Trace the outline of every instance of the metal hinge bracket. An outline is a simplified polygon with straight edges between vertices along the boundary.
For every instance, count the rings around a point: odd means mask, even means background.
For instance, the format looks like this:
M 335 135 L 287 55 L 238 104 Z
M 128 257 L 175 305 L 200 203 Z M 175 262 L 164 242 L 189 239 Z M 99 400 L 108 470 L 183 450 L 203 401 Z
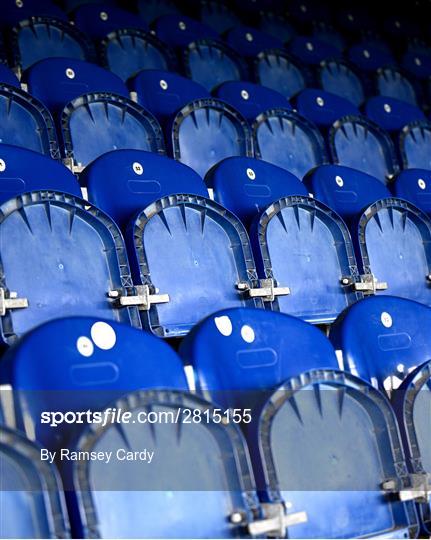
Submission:
M 262 298 L 266 302 L 272 302 L 276 297 L 289 295 L 291 292 L 288 287 L 279 287 L 275 286 L 273 279 L 269 278 L 270 279 L 263 279 L 259 280 L 260 287 L 254 288 L 250 287 L 249 283 L 241 282 L 237 283 L 236 288 L 241 292 L 246 294 L 250 298 Z
M 119 290 L 113 290 L 109 291 L 108 296 L 116 301 L 120 307 L 137 307 L 141 310 L 146 311 L 150 310 L 152 305 L 166 303 L 170 302 L 170 298 L 168 294 L 152 294 L 148 285 L 139 285 L 135 287 L 137 295 L 124 296 Z
M 21 309 L 29 307 L 29 303 L 27 298 L 18 298 L 17 292 L 9 292 L 8 297 L 6 297 L 6 292 L 4 288 L 0 288 L 0 316 L 5 316 L 7 311 L 13 309 Z

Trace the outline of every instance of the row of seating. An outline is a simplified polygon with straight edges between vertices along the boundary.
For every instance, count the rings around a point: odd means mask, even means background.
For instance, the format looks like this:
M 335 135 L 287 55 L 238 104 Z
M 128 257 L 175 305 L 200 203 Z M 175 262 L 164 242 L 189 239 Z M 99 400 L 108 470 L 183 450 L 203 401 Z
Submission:
M 153 450 L 156 455 L 151 466 L 114 460 L 109 463 L 58 459 L 74 537 L 166 537 L 175 536 L 224 537 L 273 535 L 297 538 L 379 536 L 416 537 L 420 526 L 430 534 L 431 510 L 427 495 L 431 468 L 429 410 L 431 391 L 430 338 L 431 309 L 414 302 L 389 296 L 368 298 L 347 309 L 334 325 L 329 338 L 343 351 L 344 367 L 341 371 L 333 346 L 320 330 L 293 317 L 268 311 L 239 308 L 223 310 L 201 321 L 183 342 L 179 352 L 184 362 L 193 366 L 196 391 L 191 394 L 180 359 L 168 345 L 148 334 L 115 322 L 83 317 L 54 320 L 28 333 L 4 356 L 0 365 L 0 382 L 12 386 L 14 394 L 2 392 L 5 417 L 16 418 L 13 425 L 54 452 L 67 445 L 72 451 L 107 452 L 126 446 L 129 451 Z M 10 430 L 1 426 L 0 457 L 4 479 L 2 536 L 66 536 L 68 532 L 64 503 L 53 466 L 40 459 L 40 449 Z M 115 423 L 104 426 L 60 423 L 59 413 L 102 410 L 108 406 L 123 412 L 163 411 L 173 413 L 181 407 L 210 418 L 200 423 L 165 424 Z M 217 413 L 224 410 L 251 411 L 243 422 L 218 422 Z M 43 411 L 57 411 L 57 428 L 39 422 Z M 203 510 L 196 513 L 194 502 L 198 491 Z M 384 394 L 391 396 L 393 409 Z

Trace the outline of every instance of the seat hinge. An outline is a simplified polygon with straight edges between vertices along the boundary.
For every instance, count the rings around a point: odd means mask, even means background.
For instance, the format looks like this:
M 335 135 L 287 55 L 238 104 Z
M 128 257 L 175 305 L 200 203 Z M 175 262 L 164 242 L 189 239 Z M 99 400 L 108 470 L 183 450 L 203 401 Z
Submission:
M 283 504 L 279 503 L 264 503 L 262 506 L 264 518 L 253 521 L 244 523 L 244 516 L 238 512 L 231 514 L 230 519 L 231 523 L 236 524 L 244 524 L 249 535 L 253 537 L 266 536 L 274 538 L 282 538 L 286 537 L 286 528 L 307 522 L 308 518 L 306 512 L 299 512 L 286 514 Z
M 284 296 L 289 295 L 291 291 L 288 287 L 279 287 L 275 286 L 273 279 L 269 278 L 270 279 L 263 279 L 259 280 L 260 287 L 254 288 L 250 287 L 249 283 L 243 282 L 239 282 L 236 286 L 239 291 L 243 293 L 247 294 L 248 298 L 262 298 L 266 302 L 272 302 L 278 296 Z
M 411 501 L 415 501 L 419 503 L 428 503 L 431 496 L 431 474 L 423 472 L 425 473 L 414 473 L 409 475 L 410 480 L 409 485 L 399 488 L 397 480 L 387 480 L 381 485 L 384 491 L 397 494 L 400 501 L 404 502 Z
M 8 297 L 6 297 L 6 292 L 4 288 L 0 288 L 0 316 L 5 316 L 7 311 L 13 309 L 21 309 L 29 307 L 29 303 L 27 298 L 18 298 L 17 293 L 12 291 L 8 293 Z
M 341 281 L 342 286 L 349 286 L 353 288 L 356 292 L 361 292 L 365 294 L 374 294 L 378 291 L 387 290 L 389 285 L 385 282 L 379 282 L 376 277 L 372 274 L 364 274 L 360 276 L 360 281 L 356 281 L 351 277 L 342 277 L 340 281 Z
M 64 165 L 75 174 L 79 174 L 83 171 L 85 167 L 81 164 L 75 164 L 73 158 L 65 158 L 62 160 Z
M 146 311 L 150 310 L 152 305 L 166 303 L 170 302 L 170 298 L 168 294 L 152 294 L 148 285 L 137 285 L 135 288 L 137 295 L 124 296 L 119 290 L 111 290 L 108 294 L 109 298 L 116 300 L 119 307 L 137 307 L 141 310 Z

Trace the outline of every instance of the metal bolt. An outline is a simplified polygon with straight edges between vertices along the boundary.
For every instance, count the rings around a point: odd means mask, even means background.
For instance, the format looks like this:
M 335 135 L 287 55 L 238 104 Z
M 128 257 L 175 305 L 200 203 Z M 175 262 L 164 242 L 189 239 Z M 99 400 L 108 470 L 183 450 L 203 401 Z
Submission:
M 418 179 L 418 185 L 420 189 L 424 190 L 426 187 L 426 182 L 422 179 Z
M 347 277 L 341 279 L 341 284 L 344 286 L 346 286 L 350 284 L 350 282 L 349 278 L 345 278 Z
M 249 94 L 246 90 L 242 90 L 241 92 L 241 96 L 244 100 L 248 100 L 249 98 Z
M 138 162 L 134 162 L 132 166 L 134 173 L 138 175 L 142 175 L 144 171 L 142 165 Z
M 160 83 L 160 87 L 164 90 L 167 90 L 168 86 L 168 84 L 165 80 L 161 79 L 159 85 Z
M 237 525 L 243 522 L 243 517 L 241 513 L 239 512 L 233 512 L 230 516 L 230 522 Z
M 254 180 L 256 177 L 255 171 L 253 169 L 249 168 L 247 168 L 247 175 L 249 179 Z
M 66 76 L 70 79 L 74 79 L 75 77 L 75 73 L 73 69 L 71 68 L 67 68 L 65 74 L 66 72 Z
M 342 178 L 342 177 L 337 175 L 335 178 L 335 180 L 337 184 L 339 187 L 343 187 L 344 183 L 343 179 Z

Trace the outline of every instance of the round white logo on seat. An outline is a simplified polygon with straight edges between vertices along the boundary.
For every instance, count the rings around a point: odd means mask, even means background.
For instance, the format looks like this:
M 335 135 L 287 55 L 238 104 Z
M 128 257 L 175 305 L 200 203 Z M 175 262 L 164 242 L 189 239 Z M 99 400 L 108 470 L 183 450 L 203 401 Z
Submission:
M 103 350 L 108 350 L 112 349 L 115 345 L 116 341 L 116 335 L 115 331 L 112 326 L 105 322 L 100 321 L 93 324 L 91 328 L 91 337 L 96 346 Z
M 160 83 L 160 87 L 164 90 L 167 90 L 168 86 L 168 84 L 165 80 L 161 79 L 159 85 Z
M 426 183 L 423 179 L 419 178 L 421 179 L 418 179 L 418 184 L 419 188 L 423 190 L 426 189 Z
M 181 20 L 178 24 L 179 29 L 183 31 L 186 30 L 186 24 L 182 21 Z
M 215 317 L 214 320 L 215 324 L 217 328 L 221 334 L 227 337 L 231 335 L 233 327 L 232 328 L 232 323 L 229 317 L 227 316 L 221 316 L 219 317 Z
M 134 162 L 132 166 L 134 173 L 138 175 L 142 175 L 144 171 L 142 165 L 138 162 Z
M 342 178 L 342 177 L 337 175 L 335 178 L 335 180 L 337 184 L 339 187 L 343 187 L 344 183 L 343 179 Z
M 244 100 L 248 100 L 249 98 L 249 94 L 246 90 L 242 90 L 241 92 L 241 96 Z
M 81 355 L 85 357 L 89 357 L 93 354 L 94 350 L 94 346 L 92 342 L 89 338 L 85 336 L 82 336 L 78 338 L 76 345 L 78 351 Z
M 417 57 L 414 60 L 414 61 L 417 66 L 421 66 L 422 64 L 421 59 Z
M 312 43 L 311 42 L 307 42 L 306 45 L 307 50 L 309 51 L 313 51 L 314 49 L 314 47 Z
M 2 159 L 0 159 L 0 172 L 4 172 L 6 169 L 6 164 L 4 160 Z
M 256 177 L 255 171 L 251 168 L 247 168 L 247 175 L 249 179 L 254 180 Z
M 316 98 L 316 100 L 317 104 L 321 107 L 323 107 L 325 103 L 323 98 L 319 96 L 319 97 Z
M 105 12 L 105 11 L 101 11 L 103 12 L 100 12 L 100 19 L 103 21 L 107 21 L 109 17 L 108 18 L 108 13 Z
M 15 3 L 18 8 L 22 8 L 24 6 L 24 2 L 21 0 L 16 0 L 16 2 Z
M 250 42 L 252 42 L 254 38 L 252 34 L 248 32 L 245 35 L 246 40 Z
M 389 328 L 391 327 L 393 323 L 392 318 L 390 314 L 386 312 L 383 312 L 381 315 L 381 321 L 384 327 Z
M 391 113 L 392 110 L 390 105 L 386 103 L 384 105 L 384 109 L 386 113 Z
M 71 68 L 67 68 L 66 71 L 66 76 L 70 79 L 74 79 L 75 77 L 75 73 L 73 69 Z

